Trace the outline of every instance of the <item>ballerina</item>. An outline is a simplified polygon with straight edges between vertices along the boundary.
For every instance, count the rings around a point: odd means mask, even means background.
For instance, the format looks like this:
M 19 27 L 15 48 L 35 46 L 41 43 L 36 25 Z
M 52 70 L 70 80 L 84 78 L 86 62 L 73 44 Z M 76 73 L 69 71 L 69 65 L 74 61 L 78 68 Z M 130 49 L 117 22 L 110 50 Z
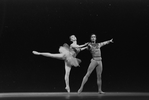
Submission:
M 77 42 L 77 37 L 76 39 L 75 35 L 71 35 L 70 38 L 70 40 L 72 43 L 69 48 L 68 44 L 65 43 L 63 46 L 60 46 L 59 51 L 61 53 L 54 53 L 56 54 L 52 53 L 42 53 L 35 51 L 33 51 L 33 54 L 38 55 L 40 55 L 48 57 L 56 58 L 64 60 L 65 64 L 65 82 L 66 86 L 65 88 L 69 94 L 70 90 L 69 81 L 69 77 L 71 69 L 72 66 L 76 67 L 80 65 L 78 64 L 82 61 L 80 59 L 76 58 L 77 54 L 82 50 L 86 49 L 87 47 L 85 46 L 89 43 L 85 43 L 84 45 L 78 45 Z

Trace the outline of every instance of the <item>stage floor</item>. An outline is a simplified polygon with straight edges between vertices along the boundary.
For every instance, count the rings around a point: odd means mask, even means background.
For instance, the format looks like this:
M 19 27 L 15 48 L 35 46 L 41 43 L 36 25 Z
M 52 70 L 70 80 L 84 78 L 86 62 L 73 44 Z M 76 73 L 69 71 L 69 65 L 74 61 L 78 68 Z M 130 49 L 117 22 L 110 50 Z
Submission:
M 133 99 L 138 100 L 149 100 L 149 93 L 137 92 L 106 92 L 103 94 L 99 94 L 96 92 L 83 92 L 78 94 L 77 92 L 73 92 L 69 93 L 65 92 L 22 92 L 24 93 L 20 92 L 22 93 L 0 93 L 0 100 L 4 99 L 5 100 L 15 100 L 13 99 L 18 100 L 69 100 L 67 99 L 72 100 L 92 100 L 90 99 L 97 100 L 135 100 Z

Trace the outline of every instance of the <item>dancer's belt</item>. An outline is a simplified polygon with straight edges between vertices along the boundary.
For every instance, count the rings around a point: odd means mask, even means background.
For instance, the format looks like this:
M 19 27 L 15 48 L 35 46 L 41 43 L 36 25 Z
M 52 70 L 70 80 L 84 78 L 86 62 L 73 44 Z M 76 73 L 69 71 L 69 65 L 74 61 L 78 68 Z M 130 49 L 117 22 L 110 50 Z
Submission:
M 92 58 L 94 59 L 92 60 L 96 60 L 97 61 L 102 60 L 101 56 L 97 56 Z

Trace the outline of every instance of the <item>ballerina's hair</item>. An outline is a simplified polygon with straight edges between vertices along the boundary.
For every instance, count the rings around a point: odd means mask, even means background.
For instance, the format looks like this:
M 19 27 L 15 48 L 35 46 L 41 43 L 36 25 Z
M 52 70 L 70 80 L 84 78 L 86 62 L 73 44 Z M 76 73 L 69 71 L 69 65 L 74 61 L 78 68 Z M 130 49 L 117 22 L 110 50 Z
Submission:
M 69 39 L 70 37 L 70 40 L 72 36 L 73 36 L 77 37 L 74 35 L 70 35 Z

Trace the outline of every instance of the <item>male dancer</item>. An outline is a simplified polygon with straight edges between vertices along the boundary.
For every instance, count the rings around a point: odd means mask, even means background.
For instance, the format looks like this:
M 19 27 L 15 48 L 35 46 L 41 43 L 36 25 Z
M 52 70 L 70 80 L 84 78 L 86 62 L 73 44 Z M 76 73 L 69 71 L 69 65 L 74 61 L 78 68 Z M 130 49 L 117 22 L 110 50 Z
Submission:
M 83 88 L 89 77 L 92 72 L 95 68 L 96 67 L 97 78 L 98 92 L 101 93 L 105 93 L 103 92 L 102 91 L 101 86 L 102 82 L 101 81 L 102 67 L 102 61 L 100 48 L 105 45 L 111 43 L 109 42 L 113 42 L 112 40 L 114 39 L 111 39 L 111 40 L 99 43 L 96 43 L 96 36 L 97 35 L 93 34 L 91 36 L 91 43 L 88 44 L 88 46 L 91 52 L 92 56 L 91 62 L 89 66 L 86 74 L 83 79 L 80 89 L 78 91 L 79 94 L 83 89 Z

